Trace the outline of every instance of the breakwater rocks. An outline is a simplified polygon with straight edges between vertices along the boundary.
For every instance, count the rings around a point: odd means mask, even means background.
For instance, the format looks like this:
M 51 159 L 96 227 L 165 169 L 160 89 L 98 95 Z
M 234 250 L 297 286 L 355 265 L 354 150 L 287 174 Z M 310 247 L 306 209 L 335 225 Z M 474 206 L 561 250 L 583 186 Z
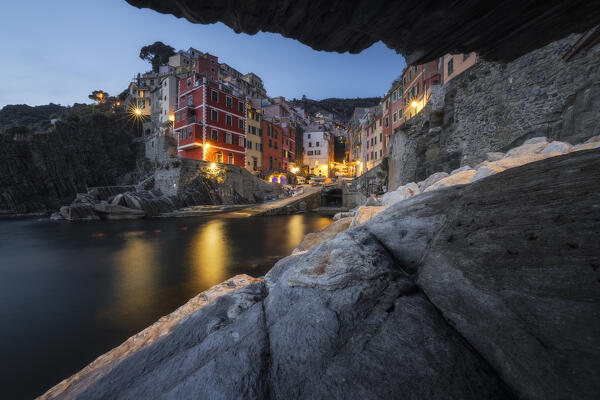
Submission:
M 185 159 L 173 159 L 158 166 L 154 172 L 154 176 L 134 186 L 117 186 L 92 188 L 86 193 L 77 195 L 71 205 L 61 207 L 59 211 L 51 216 L 55 219 L 78 220 L 116 219 L 134 219 L 146 216 L 150 217 L 172 213 L 177 210 L 200 205 L 239 204 L 251 204 L 276 199 L 283 195 L 282 186 L 263 182 L 239 166 L 209 163 L 201 161 Z
M 197 297 L 209 300 L 194 308 L 162 335 L 136 336 L 44 394 L 43 399 L 173 398 L 250 399 L 353 398 L 444 399 L 595 399 L 600 389 L 599 349 L 600 327 L 600 251 L 596 243 L 600 230 L 600 149 L 591 149 L 549 158 L 504 171 L 472 183 L 429 191 L 395 203 L 367 222 L 342 232 L 307 250 L 280 260 L 263 280 L 252 281 L 215 299 L 208 292 Z M 137 336 L 144 344 L 134 346 Z
M 118 116 L 99 113 L 94 113 L 85 116 L 69 118 L 57 122 L 54 131 L 18 136 L 0 134 L 0 214 L 23 213 L 49 213 L 72 201 L 76 194 L 86 192 L 88 187 L 113 185 L 117 184 L 117 178 L 135 169 L 137 152 L 132 142 L 130 128 Z

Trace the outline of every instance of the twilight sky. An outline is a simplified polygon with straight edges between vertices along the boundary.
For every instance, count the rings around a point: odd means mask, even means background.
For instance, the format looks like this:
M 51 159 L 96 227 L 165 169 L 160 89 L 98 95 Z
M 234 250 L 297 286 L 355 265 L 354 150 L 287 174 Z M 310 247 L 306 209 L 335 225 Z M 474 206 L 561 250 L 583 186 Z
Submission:
M 299 98 L 304 94 L 311 98 L 380 96 L 386 91 L 405 65 L 403 57 L 379 43 L 357 55 L 318 52 L 296 41 L 276 34 L 262 33 L 252 36 L 235 33 L 224 24 L 200 25 L 145 9 L 141 11 L 122 0 L 21 0 L 2 5 L 0 16 L 0 52 L 3 60 L 0 64 L 0 107 L 9 104 L 22 104 L 39 105 L 51 102 L 67 105 L 77 102 L 89 102 L 87 95 L 95 89 L 101 89 L 115 95 L 121 92 L 136 73 L 150 70 L 150 64 L 138 58 L 140 47 L 160 40 L 178 50 L 192 47 L 218 56 L 220 62 L 225 62 L 243 73 L 253 72 L 262 77 L 269 96 L 283 95 L 287 98 Z

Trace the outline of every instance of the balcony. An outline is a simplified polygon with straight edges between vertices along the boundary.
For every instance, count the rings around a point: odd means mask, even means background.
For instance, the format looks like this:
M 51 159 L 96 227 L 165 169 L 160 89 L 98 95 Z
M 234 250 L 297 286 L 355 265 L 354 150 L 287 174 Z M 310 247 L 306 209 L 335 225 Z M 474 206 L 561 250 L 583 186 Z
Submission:
M 179 137 L 178 144 L 178 150 L 189 150 L 198 148 L 202 147 L 202 142 L 203 138 L 202 131 L 199 129 L 194 132 L 191 138 L 187 136 L 184 138 Z

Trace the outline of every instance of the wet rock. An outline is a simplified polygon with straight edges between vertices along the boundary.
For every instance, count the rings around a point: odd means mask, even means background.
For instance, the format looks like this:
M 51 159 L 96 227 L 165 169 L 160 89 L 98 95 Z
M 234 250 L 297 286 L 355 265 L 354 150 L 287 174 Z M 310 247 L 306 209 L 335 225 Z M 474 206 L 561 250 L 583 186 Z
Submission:
M 100 218 L 94 210 L 92 205 L 86 204 L 75 204 L 70 206 L 64 206 L 60 208 L 58 214 L 52 219 L 62 219 L 70 221 L 82 221 L 99 220 Z
M 338 220 L 329 225 L 323 229 L 317 232 L 311 233 L 306 234 L 297 248 L 293 252 L 292 254 L 308 250 L 322 242 L 328 239 L 349 228 L 352 221 L 354 217 L 347 217 Z
M 119 205 L 109 204 L 97 204 L 92 207 L 95 213 L 99 215 L 101 219 L 113 220 L 134 219 L 140 219 L 146 216 L 145 212 L 141 210 L 124 207 Z

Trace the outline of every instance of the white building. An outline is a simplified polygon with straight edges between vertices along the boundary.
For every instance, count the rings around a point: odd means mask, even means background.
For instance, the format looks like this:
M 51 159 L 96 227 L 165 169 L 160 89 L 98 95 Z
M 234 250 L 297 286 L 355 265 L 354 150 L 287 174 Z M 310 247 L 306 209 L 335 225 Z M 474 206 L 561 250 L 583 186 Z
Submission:
M 304 164 L 309 167 L 309 173 L 316 176 L 323 176 L 327 177 L 329 174 L 329 165 L 331 156 L 330 151 L 330 143 L 331 137 L 330 133 L 324 131 L 323 127 L 313 126 L 309 126 L 303 135 Z

